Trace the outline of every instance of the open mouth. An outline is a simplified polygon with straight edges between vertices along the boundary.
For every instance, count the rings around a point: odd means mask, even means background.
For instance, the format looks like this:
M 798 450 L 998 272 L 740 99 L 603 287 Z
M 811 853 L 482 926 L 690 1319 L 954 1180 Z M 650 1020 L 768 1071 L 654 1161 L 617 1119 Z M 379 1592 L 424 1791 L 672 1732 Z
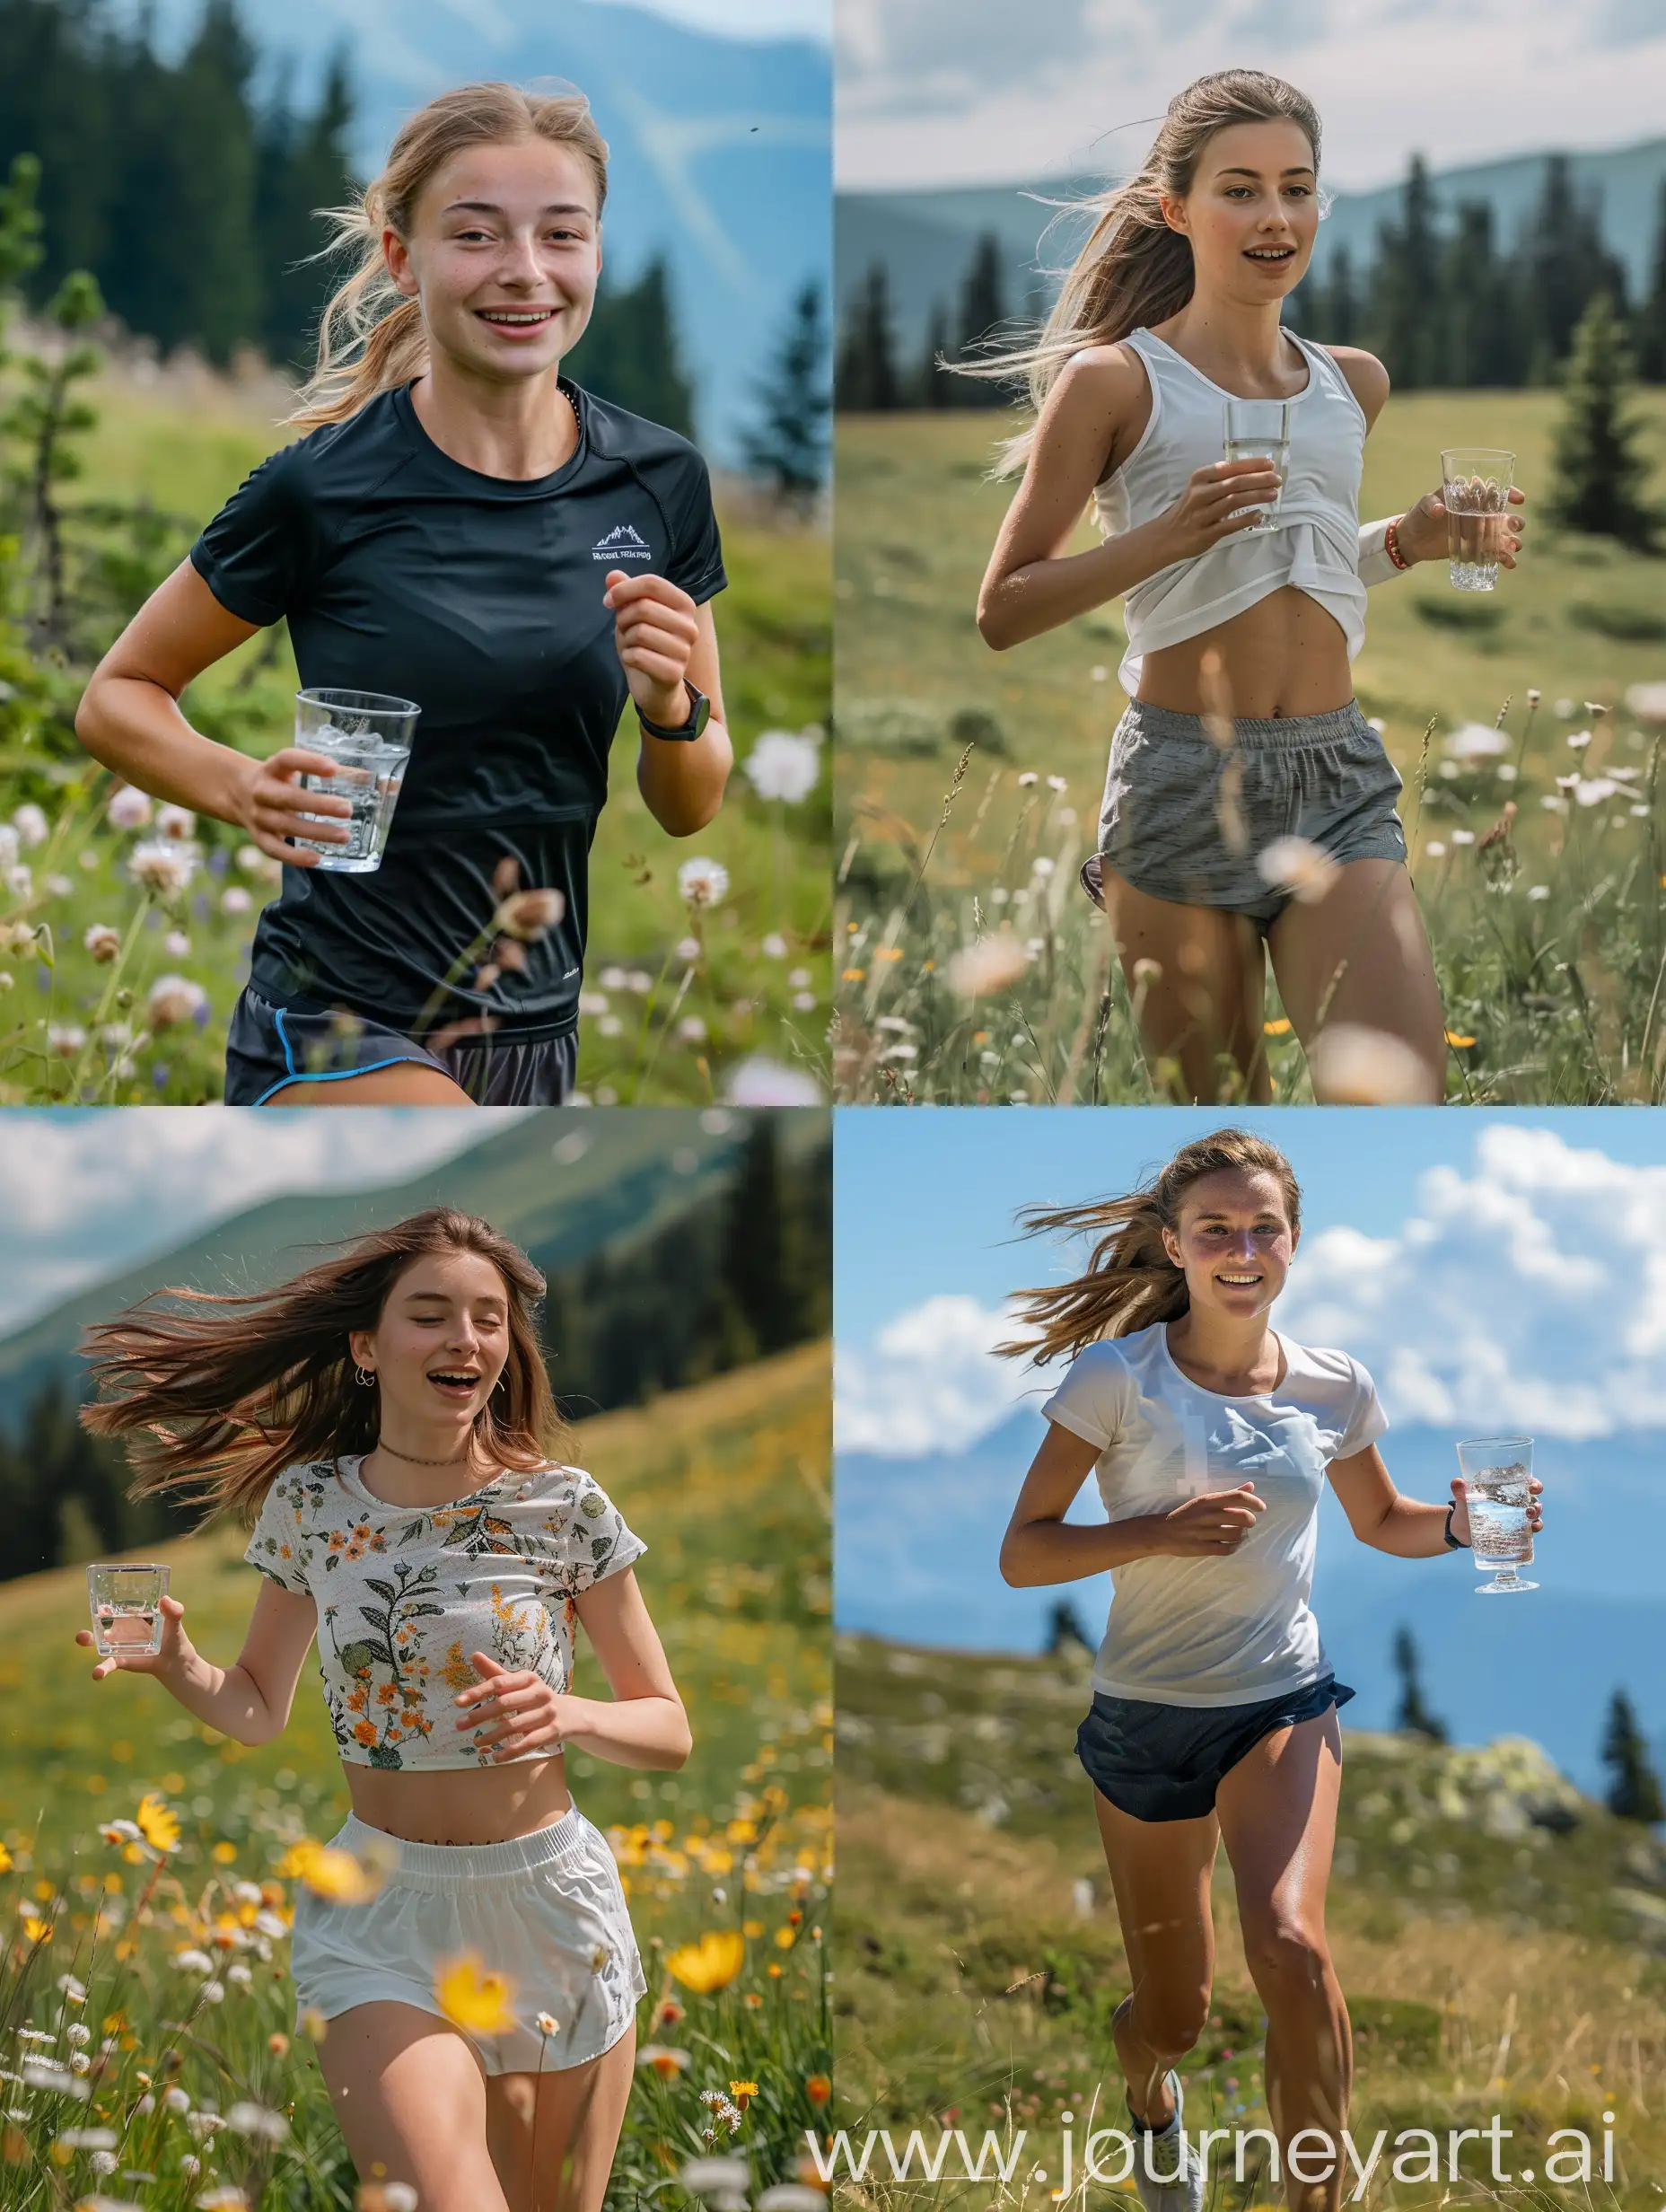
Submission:
M 481 1377 L 478 1371 L 459 1370 L 455 1371 L 436 1371 L 429 1374 L 425 1379 L 443 1394 L 459 1402 L 473 1396 Z
M 555 318 L 558 311 L 551 306 L 524 310 L 500 308 L 476 311 L 479 318 L 495 329 L 513 337 L 524 337 L 538 332 Z
M 1270 266 L 1281 266 L 1294 258 L 1295 249 L 1292 245 L 1244 250 L 1246 258 Z
M 1259 1286 L 1265 1278 L 1259 1274 L 1235 1274 L 1217 1273 L 1216 1282 L 1227 1287 L 1252 1287 Z

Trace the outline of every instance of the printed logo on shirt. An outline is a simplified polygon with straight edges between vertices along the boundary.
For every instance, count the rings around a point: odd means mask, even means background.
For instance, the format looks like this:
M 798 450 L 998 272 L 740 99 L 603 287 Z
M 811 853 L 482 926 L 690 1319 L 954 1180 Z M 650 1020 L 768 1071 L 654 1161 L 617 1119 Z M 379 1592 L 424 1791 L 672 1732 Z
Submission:
M 592 547 L 592 559 L 610 561 L 647 560 L 652 559 L 652 549 L 630 524 L 620 523 Z

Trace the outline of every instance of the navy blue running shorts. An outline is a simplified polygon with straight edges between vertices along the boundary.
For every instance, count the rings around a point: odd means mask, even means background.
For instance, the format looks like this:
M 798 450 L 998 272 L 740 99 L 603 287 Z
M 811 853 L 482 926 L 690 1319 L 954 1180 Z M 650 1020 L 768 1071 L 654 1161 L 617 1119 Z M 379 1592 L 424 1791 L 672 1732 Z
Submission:
M 433 1067 L 451 1077 L 478 1106 L 562 1105 L 572 1093 L 576 1070 L 577 1032 L 523 1043 L 503 1038 L 472 1036 L 432 1049 L 373 1019 L 339 1013 L 276 1006 L 246 986 L 233 1011 L 228 1032 L 224 1101 L 227 1105 L 262 1105 L 300 1082 L 337 1082 L 403 1062 Z
M 1333 1705 L 1339 1707 L 1357 1693 L 1328 1674 L 1316 1683 L 1259 1702 L 1197 1707 L 1095 1693 L 1091 1712 L 1080 1725 L 1076 1742 L 1077 1757 L 1098 1790 L 1120 1810 L 1142 1821 L 1159 1821 L 1203 1817 L 1214 1809 L 1218 1782 L 1261 1738 L 1277 1728 L 1318 1717 Z

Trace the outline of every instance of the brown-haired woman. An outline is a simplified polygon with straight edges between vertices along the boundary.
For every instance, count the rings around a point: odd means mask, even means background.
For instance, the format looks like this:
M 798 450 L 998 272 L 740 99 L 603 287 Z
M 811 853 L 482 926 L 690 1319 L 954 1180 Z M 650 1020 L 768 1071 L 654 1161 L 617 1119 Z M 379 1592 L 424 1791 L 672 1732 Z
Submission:
M 101 1659 L 92 1673 L 149 1672 L 197 1719 L 247 1745 L 272 1741 L 286 1725 L 301 1667 L 316 1634 L 325 1692 L 353 1810 L 334 1845 L 356 1857 L 374 1894 L 348 1903 L 298 1887 L 292 1959 L 298 2011 L 329 2022 L 319 2056 L 355 2166 L 415 2188 L 427 2212 L 598 2212 L 630 2093 L 642 1968 L 609 1846 L 570 1799 L 564 1747 L 632 1767 L 678 1768 L 690 1751 L 689 1726 L 631 1567 L 644 1548 L 592 1477 L 560 1458 L 564 1438 L 539 1353 L 534 1309 L 545 1285 L 525 1255 L 481 1220 L 438 1208 L 372 1234 L 272 1290 L 237 1297 L 178 1291 L 173 1310 L 146 1302 L 89 1330 L 88 1356 L 101 1394 L 83 1417 L 92 1430 L 130 1437 L 139 1492 L 195 1493 L 254 1524 L 246 1557 L 266 1577 L 237 1663 L 215 1666 L 190 1645 L 178 1600 L 165 1598 L 162 1647 L 154 1657 Z M 451 1961 L 511 1978 L 515 2024 L 472 2038 L 448 2019 L 438 1990 Z M 574 1620 L 582 1622 L 613 1691 L 610 1701 L 571 1694 Z
M 1186 1099 L 1271 1096 L 1261 1023 L 1266 954 L 1311 1066 L 1316 1094 L 1432 1102 L 1443 1096 L 1446 1051 L 1440 996 L 1395 804 L 1400 779 L 1355 697 L 1349 663 L 1363 643 L 1365 586 L 1447 552 L 1444 506 L 1432 492 L 1400 517 L 1358 525 L 1363 441 L 1390 393 L 1382 364 L 1357 347 L 1318 347 L 1280 326 L 1281 305 L 1309 268 L 1320 216 L 1320 119 L 1310 100 L 1276 76 L 1235 68 L 1200 79 L 1175 96 L 1137 176 L 1086 206 L 1097 217 L 1036 347 L 982 364 L 984 375 L 1026 373 L 1038 422 L 1006 448 L 1006 465 L 1026 470 L 988 564 L 977 613 L 985 640 L 1004 650 L 1126 594 L 1128 647 L 1118 672 L 1129 703 L 1114 735 L 1095 854 L 1083 869 L 1083 886 L 1109 916 L 1127 974 L 1141 963 L 1146 1045 Z M 1224 410 L 1232 399 L 1291 402 L 1287 480 L 1265 459 L 1223 459 Z M 1086 554 L 1066 549 L 1090 503 L 1105 541 Z M 1511 567 L 1522 524 L 1499 519 L 1497 558 Z M 1334 1068 L 1320 1031 L 1338 1032 Z
M 560 368 L 591 317 L 600 269 L 608 153 L 582 96 L 545 96 L 489 83 L 444 93 L 408 119 L 361 205 L 336 212 L 339 239 L 360 260 L 325 312 L 307 403 L 291 419 L 309 433 L 253 472 L 94 671 L 76 718 L 87 749 L 144 791 L 240 826 L 284 872 L 281 895 L 264 909 L 227 1040 L 226 1103 L 560 1103 L 574 1084 L 591 843 L 607 792 L 609 750 L 627 699 L 643 727 L 636 780 L 651 812 L 671 836 L 692 835 L 718 812 L 731 767 L 710 601 L 725 581 L 705 462 L 687 440 L 583 391 Z M 381 865 L 372 873 L 327 869 L 302 838 L 345 842 L 348 803 L 301 786 L 330 763 L 290 746 L 263 762 L 202 737 L 183 718 L 179 695 L 202 670 L 278 619 L 286 619 L 303 688 L 387 694 L 422 708 Z
M 1264 2089 L 1282 2160 L 1301 2129 L 1324 2129 L 1337 2155 L 1332 2179 L 1287 2186 L 1298 2212 L 1336 2212 L 1353 2066 L 1347 2012 L 1326 1943 L 1324 1911 L 1340 1781 L 1341 1742 L 1334 1710 L 1355 1693 L 1333 1677 L 1310 1605 L 1320 1494 L 1328 1477 L 1359 1541 L 1399 1558 L 1428 1558 L 1469 1540 L 1460 1482 L 1445 1507 L 1398 1495 L 1374 1443 L 1388 1425 L 1368 1373 L 1344 1351 L 1302 1347 L 1268 1324 L 1300 1240 L 1300 1193 L 1290 1163 L 1270 1142 L 1226 1128 L 1181 1148 L 1146 1188 L 1099 1204 L 1030 1211 L 1028 1228 L 1095 1236 L 1085 1273 L 1019 1299 L 1035 1335 L 1000 1348 L 1040 1365 L 1068 1357 L 1070 1368 L 1043 1410 L 1052 1425 L 1024 1481 L 1000 1555 L 1003 1576 L 1013 1585 L 1056 1584 L 1110 1569 L 1115 1594 L 1076 1750 L 1091 1778 L 1133 1987 L 1114 2014 L 1114 2037 L 1136 2132 L 1134 2179 L 1150 2212 L 1201 2212 L 1206 2170 L 1184 2132 L 1179 2059 L 1196 2044 L 1208 2016 L 1214 1958 L 1209 1890 L 1218 1845 L 1225 1839 L 1250 1971 L 1267 2014 Z M 1107 1520 L 1085 1526 L 1063 1518 L 1090 1473 L 1096 1473 Z M 1302 2170 L 1320 2164 L 1310 2136 Z

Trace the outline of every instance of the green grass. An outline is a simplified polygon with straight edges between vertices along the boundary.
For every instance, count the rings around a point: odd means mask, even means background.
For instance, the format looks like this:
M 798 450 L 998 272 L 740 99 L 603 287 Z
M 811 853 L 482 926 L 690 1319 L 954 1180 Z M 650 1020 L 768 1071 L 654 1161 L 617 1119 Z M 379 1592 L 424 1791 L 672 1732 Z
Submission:
M 1144 1100 L 1164 1095 L 1162 1072 L 1147 1067 L 1105 925 L 1074 882 L 1077 865 L 1092 846 L 1110 736 L 1123 701 L 1115 679 L 1125 639 L 1117 603 L 1000 656 L 984 647 L 973 622 L 978 586 L 1011 489 L 983 480 L 998 417 L 846 417 L 839 421 L 837 610 L 839 1093 L 845 1098 Z M 1556 396 L 1536 392 L 1396 396 L 1369 440 L 1361 512 L 1399 511 L 1437 481 L 1439 448 L 1470 439 L 1512 446 L 1529 499 L 1527 555 L 1488 602 L 1459 601 L 1435 564 L 1373 589 L 1355 682 L 1407 785 L 1401 809 L 1454 1038 L 1448 1094 L 1478 1102 L 1603 1102 L 1666 1098 L 1660 886 L 1663 847 L 1654 733 L 1622 708 L 1628 687 L 1666 679 L 1660 562 L 1548 529 L 1539 517 Z M 1013 989 L 969 1004 L 946 981 L 956 951 L 1005 926 L 1031 950 L 1029 968 Z M 1495 726 L 1503 713 L 1511 750 L 1470 767 L 1445 756 L 1443 739 L 1466 722 Z M 1279 1029 L 1269 1045 L 1280 1099 L 1311 1096 L 1299 1048 Z M 1642 399 L 1656 464 L 1653 496 L 1666 501 L 1666 394 Z M 1478 861 L 1472 847 L 1513 799 L 1519 810 L 1508 843 Z M 1555 777 L 1623 786 L 1588 807 L 1559 798 Z
M 627 711 L 614 746 L 610 790 L 591 858 L 592 902 L 579 1084 L 596 1102 L 705 1102 L 722 1092 L 728 1070 L 755 1053 L 816 1074 L 823 1067 L 829 989 L 829 780 L 795 807 L 760 800 L 738 766 L 718 819 L 689 840 L 671 840 L 652 819 L 636 787 L 636 727 Z M 53 828 L 49 843 L 22 854 L 33 876 L 26 895 L 0 893 L 0 927 L 44 926 L 48 936 L 0 950 L 0 1094 L 6 1102 L 197 1102 L 220 1096 L 225 1024 L 244 974 L 259 908 L 276 888 L 269 869 L 241 870 L 242 834 L 203 818 L 197 826 L 206 865 L 173 908 L 151 905 L 142 916 L 125 866 L 140 832 L 118 835 L 102 820 L 112 779 L 83 759 L 50 760 L 37 740 L 0 754 L 0 821 L 25 798 L 43 803 Z M 764 522 L 719 493 L 729 588 L 715 603 L 727 713 L 739 761 L 765 728 L 826 727 L 830 706 L 830 549 L 825 532 Z M 187 400 L 107 381 L 92 391 L 100 421 L 87 437 L 78 498 L 144 499 L 184 520 L 178 551 L 263 457 L 289 437 L 228 391 Z M 256 754 L 289 742 L 296 677 L 287 642 L 261 635 L 211 670 L 185 695 L 185 712 Z M 180 973 L 207 993 L 201 1020 L 159 1030 L 145 1017 L 154 981 Z M 676 889 L 679 865 L 696 855 L 720 861 L 731 878 L 726 897 L 694 917 Z M 90 924 L 135 925 L 140 932 L 118 970 L 94 963 L 82 944 Z M 167 949 L 177 930 L 189 949 Z
M 1657 2211 L 1666 2161 L 1666 1853 L 1648 1831 L 1579 1796 L 1534 1747 L 1510 1738 L 1483 1751 L 1447 1750 L 1410 1735 L 1345 1729 L 1344 1784 L 1327 1927 L 1354 2027 L 1356 2074 L 1349 2129 L 1367 2147 L 1379 2129 L 1475 2127 L 1497 2111 L 1512 2132 L 1504 2164 L 1542 2173 L 1548 2131 L 1578 2126 L 1600 2145 L 1603 2111 L 1615 2112 L 1616 2177 L 1609 2187 L 1491 2186 L 1485 2145 L 1469 2144 L 1452 2196 L 1377 2176 L 1365 2202 L 1383 2208 L 1483 2201 L 1521 2208 L 1617 2206 Z M 1062 2111 L 1113 2129 L 1124 2120 L 1109 2021 L 1128 1986 L 1109 1880 L 1073 1738 L 1090 1693 L 1086 1655 L 1051 1660 L 926 1650 L 847 1636 L 837 1643 L 840 1979 L 835 2009 L 843 2125 L 935 2130 L 942 2114 L 974 2136 L 1023 2128 L 1055 2148 Z M 1214 1883 L 1218 1963 L 1208 2030 L 1181 2067 L 1189 2126 L 1267 2126 L 1259 2049 L 1264 2014 L 1244 1962 L 1229 1867 L 1222 1856 Z M 1234 2212 L 1279 2198 L 1269 2183 L 1233 2185 L 1230 2164 L 1209 2197 L 1209 2212 Z M 937 2202 L 987 2200 L 943 2182 Z
M 749 2077 L 761 2085 L 735 2144 L 767 2181 L 791 2178 L 816 2112 L 803 2083 L 830 2070 L 820 1928 L 831 1874 L 828 1355 L 818 1346 L 582 1426 L 577 1452 L 649 1542 L 637 1574 L 694 1725 L 696 1753 L 680 1773 L 643 1777 L 574 1753 L 568 1761 L 576 1802 L 615 1838 L 651 1987 L 640 2012 L 639 2039 L 691 2050 L 694 2063 L 672 2080 L 638 2074 L 609 2203 L 630 2206 L 701 2149 L 699 2090 Z M 250 1751 L 201 1727 L 148 1681 L 117 1677 L 95 1686 L 71 1637 L 85 1618 L 85 1575 L 75 1567 L 0 1588 L 7 1716 L 0 1760 L 0 1830 L 13 1866 L 0 1875 L 0 2030 L 13 2072 L 21 2026 L 60 2031 L 79 2017 L 110 2049 L 88 2106 L 12 2088 L 0 2141 L 0 2199 L 10 2212 L 57 2212 L 92 2183 L 84 2152 L 53 2164 L 49 2147 L 65 2122 L 123 2129 L 120 2164 L 159 2175 L 142 2199 L 155 2212 L 182 2212 L 206 2181 L 180 2169 L 193 2146 L 184 2124 L 164 2113 L 133 2115 L 145 2087 L 176 2079 L 199 2108 L 247 2096 L 290 2115 L 294 2148 L 279 2155 L 262 2205 L 309 2212 L 351 2204 L 351 2173 L 305 2037 L 285 2053 L 267 2042 L 294 2029 L 283 1942 L 224 1954 L 253 1969 L 250 1987 L 222 1975 L 223 2002 L 191 2002 L 197 1985 L 170 1964 L 179 1948 L 208 1942 L 242 1910 L 231 1883 L 265 1884 L 267 1907 L 289 1914 L 294 1884 L 278 1871 L 294 1842 L 330 1837 L 347 1807 L 342 1775 L 309 1668 L 289 1726 L 277 1743 Z M 197 1647 L 222 1662 L 236 1654 L 256 1588 L 237 1533 L 221 1529 L 170 1547 L 173 1584 Z M 670 1951 L 708 1928 L 746 1926 L 747 1966 L 729 1989 L 702 1997 L 675 1986 L 665 1966 Z M 145 1793 L 162 1799 L 180 1821 L 180 1843 L 161 1865 L 101 1841 L 98 1823 L 133 1814 Z M 232 2134 L 219 2134 L 211 2163 L 216 2178 L 257 2190 L 270 2155 Z M 56 1985 L 70 1971 L 88 1987 L 85 2006 L 65 2006 Z M 582 1638 L 576 1687 L 606 1694 Z M 54 1932 L 32 1943 L 20 1914 L 28 1906 Z M 660 2014 L 671 1997 L 687 2007 L 680 2020 Z M 691 2204 L 675 2186 L 655 2203 Z

